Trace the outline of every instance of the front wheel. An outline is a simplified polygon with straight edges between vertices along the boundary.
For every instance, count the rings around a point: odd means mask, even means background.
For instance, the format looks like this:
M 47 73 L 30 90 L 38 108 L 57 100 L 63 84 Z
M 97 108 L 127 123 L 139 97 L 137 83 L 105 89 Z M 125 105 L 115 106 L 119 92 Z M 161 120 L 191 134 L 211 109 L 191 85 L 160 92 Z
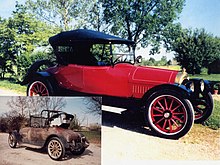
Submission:
M 85 151 L 85 147 L 83 147 L 83 146 L 79 144 L 78 148 L 71 150 L 71 153 L 74 155 L 80 155 Z
M 188 100 L 184 98 L 174 91 L 170 90 L 165 90 L 161 91 L 158 91 L 152 94 L 146 103 L 145 119 L 149 126 L 154 132 L 161 137 L 172 139 L 178 139 L 188 133 L 192 126 L 194 121 L 194 117 L 193 108 L 191 104 Z
M 54 86 L 53 88 L 52 84 L 49 79 L 40 77 L 37 77 L 29 83 L 27 90 L 27 96 L 50 96 L 54 95 Z
M 65 148 L 62 142 L 59 138 L 55 137 L 54 137 L 50 139 L 47 146 L 48 155 L 49 155 L 51 159 L 56 160 L 60 160 L 64 157 L 65 153 Z

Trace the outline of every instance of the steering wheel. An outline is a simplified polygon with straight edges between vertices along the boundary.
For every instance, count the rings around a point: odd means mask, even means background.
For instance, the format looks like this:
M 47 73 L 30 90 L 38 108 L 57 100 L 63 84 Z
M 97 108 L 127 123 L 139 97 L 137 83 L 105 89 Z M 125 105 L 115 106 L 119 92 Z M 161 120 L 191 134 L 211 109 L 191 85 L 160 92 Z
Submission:
M 123 56 L 127 54 L 122 54 L 114 60 L 113 64 L 115 65 L 121 63 L 125 63 L 133 65 L 132 62 L 128 61 L 127 60 L 127 56 L 125 59 L 121 60 L 118 60 Z
M 119 61 L 120 58 L 126 54 L 120 54 L 122 55 L 118 55 L 120 56 L 116 58 L 113 62 L 113 64 L 120 62 L 121 62 L 123 61 Z M 125 60 L 126 60 L 126 59 L 125 58 Z
M 39 128 L 40 126 L 40 124 L 38 122 L 34 122 L 32 125 L 33 128 Z

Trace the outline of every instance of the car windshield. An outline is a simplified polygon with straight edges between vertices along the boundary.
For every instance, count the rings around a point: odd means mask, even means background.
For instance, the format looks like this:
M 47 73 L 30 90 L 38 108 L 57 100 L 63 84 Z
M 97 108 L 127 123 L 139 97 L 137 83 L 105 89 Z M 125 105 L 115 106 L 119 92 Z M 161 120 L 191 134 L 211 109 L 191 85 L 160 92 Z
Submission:
M 90 51 L 92 55 L 93 56 L 97 59 L 98 63 L 98 65 L 109 65 L 119 63 L 129 63 L 134 64 L 135 59 L 135 55 L 134 52 L 130 46 L 125 44 L 95 44 L 91 47 Z
M 55 125 L 60 126 L 62 124 L 68 124 L 68 126 L 71 122 L 73 118 L 73 115 L 68 114 L 64 113 L 52 113 L 50 119 L 50 126 L 57 126 Z
M 129 63 L 134 64 L 135 59 L 135 55 L 131 45 L 121 44 L 114 44 L 108 43 L 110 44 L 82 44 L 78 43 L 71 46 L 58 46 L 56 50 L 58 54 L 58 61 L 60 61 L 69 64 L 74 64 L 90 66 L 106 66 L 113 65 L 120 62 L 121 63 Z

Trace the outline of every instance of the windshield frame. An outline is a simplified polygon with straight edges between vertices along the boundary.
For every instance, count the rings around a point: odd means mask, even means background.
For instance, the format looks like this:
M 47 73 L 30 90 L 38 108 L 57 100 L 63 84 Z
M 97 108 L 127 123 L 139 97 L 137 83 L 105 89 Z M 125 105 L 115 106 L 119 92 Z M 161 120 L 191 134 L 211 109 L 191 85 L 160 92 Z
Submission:
M 133 49 L 133 45 L 131 44 L 122 44 L 124 43 L 120 44 L 110 43 L 112 42 L 108 43 L 110 44 L 110 48 L 111 60 L 112 65 L 115 65 L 119 63 L 128 63 L 134 65 L 135 63 L 135 50 Z M 113 53 L 113 45 L 126 45 L 128 47 L 129 51 L 129 53 L 124 53 L 116 54 L 118 53 L 114 54 Z M 124 61 L 118 61 L 120 62 L 115 61 L 119 58 L 120 58 L 124 56 L 131 56 L 133 58 L 131 63 L 131 59 L 130 61 L 126 61 L 127 57 L 126 58 Z M 114 61 L 113 57 L 117 55 L 118 55 L 120 56 L 116 58 Z
M 119 63 L 128 63 L 134 66 L 136 57 L 135 56 L 135 52 L 134 48 L 132 44 L 122 43 L 115 43 L 110 42 L 108 43 L 101 43 L 93 44 L 92 49 L 96 50 L 96 46 L 100 48 L 100 53 L 98 56 L 94 55 L 93 55 L 100 63 L 99 67 L 100 66 L 113 66 Z M 125 58 L 123 57 L 126 56 Z

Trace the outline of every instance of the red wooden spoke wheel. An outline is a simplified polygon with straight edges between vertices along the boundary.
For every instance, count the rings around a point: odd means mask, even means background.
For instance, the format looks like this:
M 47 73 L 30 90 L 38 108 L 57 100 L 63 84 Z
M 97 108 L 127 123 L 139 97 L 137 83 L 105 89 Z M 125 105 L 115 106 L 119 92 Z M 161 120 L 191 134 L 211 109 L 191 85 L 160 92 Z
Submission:
M 27 96 L 49 96 L 54 95 L 54 88 L 51 84 L 51 82 L 46 78 L 38 77 L 33 80 L 32 80 L 28 86 L 27 91 Z
M 49 96 L 49 93 L 47 87 L 43 83 L 39 81 L 36 81 L 32 83 L 29 90 L 29 96 Z
M 151 120 L 153 123 L 155 127 L 156 130 L 157 128 L 159 132 L 160 131 L 166 134 L 167 133 L 172 134 L 170 133 L 175 133 L 182 129 L 185 126 L 187 118 L 187 115 L 185 107 L 178 99 L 172 96 L 161 96 L 157 98 L 156 98 L 151 106 L 150 112 Z

